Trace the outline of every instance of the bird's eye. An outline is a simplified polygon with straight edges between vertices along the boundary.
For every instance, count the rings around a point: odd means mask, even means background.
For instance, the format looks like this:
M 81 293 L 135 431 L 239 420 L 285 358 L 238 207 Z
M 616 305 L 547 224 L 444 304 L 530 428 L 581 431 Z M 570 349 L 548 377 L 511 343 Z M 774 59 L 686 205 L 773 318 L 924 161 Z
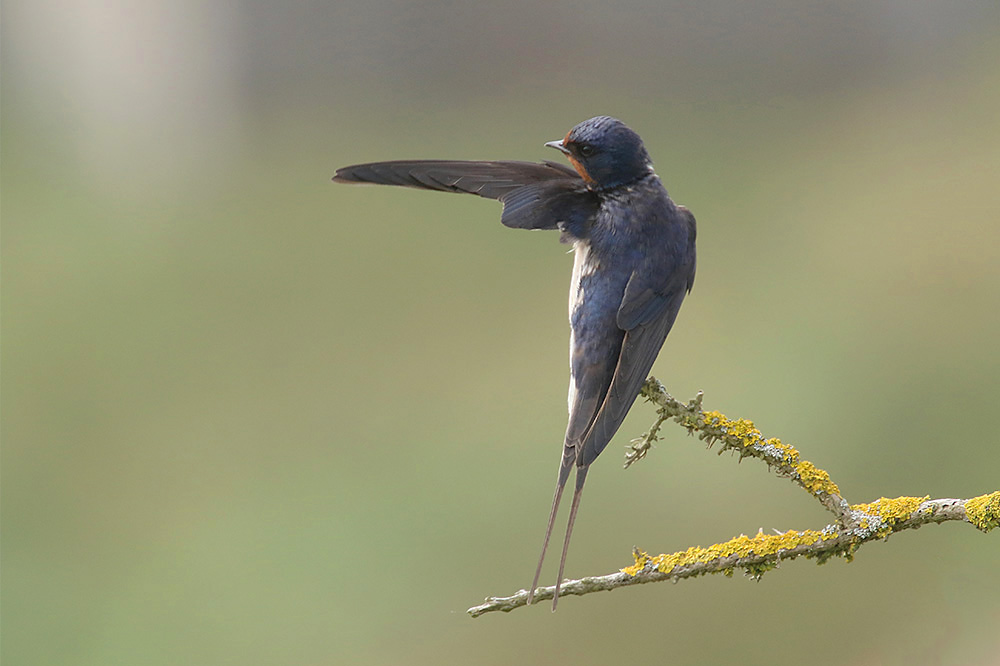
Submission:
M 583 144 L 579 146 L 578 150 L 581 156 L 588 157 L 592 156 L 595 152 L 594 146 Z

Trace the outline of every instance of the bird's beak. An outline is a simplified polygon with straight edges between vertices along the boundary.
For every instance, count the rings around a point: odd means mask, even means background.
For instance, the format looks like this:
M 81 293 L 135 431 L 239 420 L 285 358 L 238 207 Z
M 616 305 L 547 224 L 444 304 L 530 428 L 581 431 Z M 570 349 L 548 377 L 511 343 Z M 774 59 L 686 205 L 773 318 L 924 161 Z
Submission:
M 570 152 L 564 145 L 562 140 L 558 140 L 556 141 L 551 141 L 544 144 L 547 147 L 553 148 L 558 150 L 565 154 L 569 154 Z

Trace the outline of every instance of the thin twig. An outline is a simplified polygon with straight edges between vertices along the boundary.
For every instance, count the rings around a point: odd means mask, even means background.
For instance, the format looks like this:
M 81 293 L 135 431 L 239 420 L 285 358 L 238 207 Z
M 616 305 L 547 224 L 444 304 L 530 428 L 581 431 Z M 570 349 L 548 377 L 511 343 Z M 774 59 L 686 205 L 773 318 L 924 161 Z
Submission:
M 752 422 L 745 419 L 730 420 L 718 411 L 703 411 L 702 406 L 703 393 L 699 392 L 694 399 L 685 404 L 670 396 L 659 381 L 650 376 L 639 395 L 658 406 L 658 419 L 649 432 L 655 434 L 664 421 L 671 419 L 712 446 L 720 443 L 718 454 L 734 449 L 741 458 L 750 457 L 764 461 L 777 475 L 791 479 L 817 499 L 827 510 L 831 511 L 841 525 L 849 526 L 852 519 L 848 503 L 841 497 L 839 489 L 826 472 L 801 458 L 796 449 L 777 438 L 765 438 Z M 638 451 L 633 448 L 626 452 L 626 467 L 645 456 L 646 450 Z M 639 438 L 641 448 L 643 438 Z

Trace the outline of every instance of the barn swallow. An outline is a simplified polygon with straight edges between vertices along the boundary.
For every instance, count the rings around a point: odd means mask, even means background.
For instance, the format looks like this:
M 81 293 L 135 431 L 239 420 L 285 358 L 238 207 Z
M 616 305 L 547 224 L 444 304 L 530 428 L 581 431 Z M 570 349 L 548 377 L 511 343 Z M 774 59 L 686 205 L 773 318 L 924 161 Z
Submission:
M 563 152 L 573 169 L 551 162 L 418 160 L 369 163 L 339 168 L 333 181 L 347 183 L 373 183 L 474 194 L 502 202 L 501 223 L 511 228 L 560 230 L 562 242 L 572 243 L 575 255 L 569 296 L 570 354 L 569 416 L 555 490 L 539 561 L 527 600 L 532 603 L 563 492 L 574 466 L 577 473 L 553 601 L 556 609 L 570 539 L 589 467 L 607 446 L 633 404 L 693 282 L 695 273 L 696 220 L 688 209 L 671 201 L 639 136 L 619 120 L 601 115 L 578 124 L 563 139 L 544 144 Z

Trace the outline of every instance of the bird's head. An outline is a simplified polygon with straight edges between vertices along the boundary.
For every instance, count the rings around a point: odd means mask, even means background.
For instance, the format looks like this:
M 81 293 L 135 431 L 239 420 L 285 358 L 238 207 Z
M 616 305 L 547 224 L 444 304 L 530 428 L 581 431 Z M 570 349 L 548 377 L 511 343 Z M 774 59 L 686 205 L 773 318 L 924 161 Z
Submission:
M 644 177 L 652 172 L 652 163 L 640 137 L 619 120 L 606 116 L 598 116 L 578 124 L 560 141 L 549 142 L 544 145 L 560 150 L 565 154 L 574 167 L 591 189 L 600 191 L 628 184 Z

